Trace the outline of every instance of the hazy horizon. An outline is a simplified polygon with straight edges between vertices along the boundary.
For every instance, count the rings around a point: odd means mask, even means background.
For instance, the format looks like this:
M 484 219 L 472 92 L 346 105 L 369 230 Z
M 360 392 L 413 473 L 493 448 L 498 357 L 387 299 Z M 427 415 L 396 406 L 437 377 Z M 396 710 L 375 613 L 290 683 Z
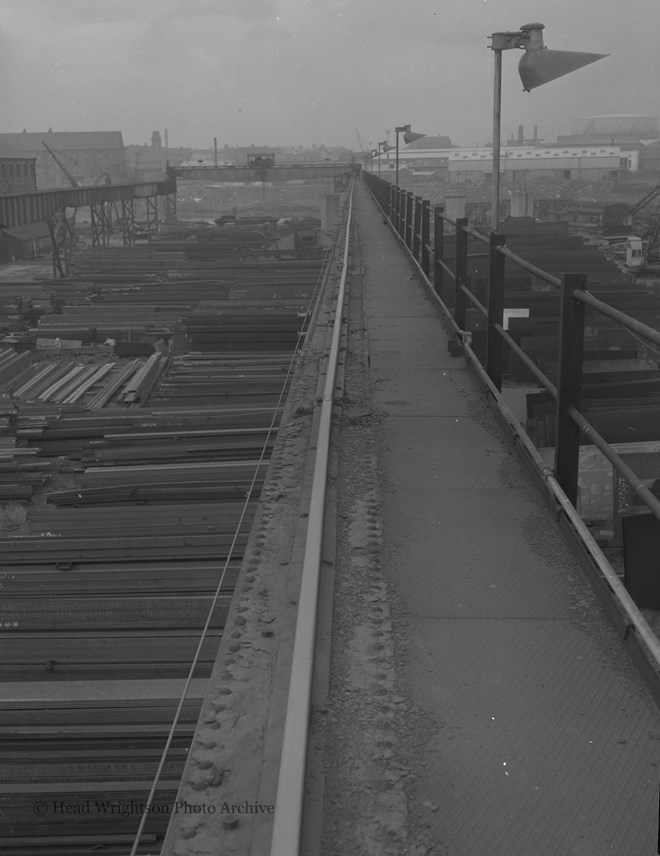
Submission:
M 219 146 L 342 146 L 356 151 L 393 136 L 394 125 L 409 123 L 422 133 L 448 135 L 455 145 L 485 144 L 492 136 L 492 57 L 487 36 L 497 30 L 515 30 L 528 21 L 543 21 L 546 47 L 609 54 L 607 58 L 525 94 L 516 71 L 520 50 L 504 53 L 502 138 L 515 137 L 521 123 L 529 137 L 536 124 L 540 138 L 549 141 L 569 132 L 574 118 L 605 114 L 659 115 L 658 97 L 651 83 L 659 77 L 660 65 L 653 23 L 657 12 L 656 0 L 637 0 L 634 17 L 626 5 L 607 0 L 558 0 L 548 5 L 517 0 L 466 0 L 448 10 L 432 0 L 420 0 L 404 6 L 399 0 L 324 0 L 119 0 L 94 6 L 86 0 L 1 0 L 0 67 L 5 102 L 0 132 L 41 131 L 121 130 L 126 145 L 148 145 L 153 130 L 168 131 L 169 147 L 211 148 L 215 136 Z

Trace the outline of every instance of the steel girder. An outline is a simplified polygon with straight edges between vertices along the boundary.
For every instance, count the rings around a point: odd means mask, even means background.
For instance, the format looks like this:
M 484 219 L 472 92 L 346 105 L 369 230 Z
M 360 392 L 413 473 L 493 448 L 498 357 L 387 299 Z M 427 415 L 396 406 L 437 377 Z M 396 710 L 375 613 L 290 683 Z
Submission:
M 123 244 L 125 246 L 133 246 L 135 242 L 135 222 L 134 201 L 132 198 L 127 200 L 122 200 L 122 217 L 121 215 Z
M 61 207 L 49 218 L 48 223 L 52 246 L 53 278 L 66 277 L 69 273 L 71 253 L 74 239 L 76 208 L 70 220 L 66 214 L 66 207 Z
M 0 194 L 0 227 L 11 228 L 37 222 L 49 221 L 60 209 L 98 206 L 104 203 L 118 203 L 125 200 L 172 195 L 176 193 L 176 182 L 173 178 L 158 182 L 146 182 L 131 184 L 104 185 L 74 188 L 63 188 L 8 194 Z
M 235 166 L 213 166 L 169 167 L 167 173 L 169 177 L 189 180 L 242 181 L 262 182 L 266 181 L 283 182 L 293 180 L 326 178 L 331 179 L 337 176 L 351 176 L 359 173 L 360 168 L 358 164 L 352 163 L 332 163 L 275 165 L 267 168 L 259 167 Z
M 90 206 L 92 241 L 93 248 L 106 247 L 109 242 L 109 237 L 112 231 L 112 214 L 111 203 L 105 202 L 99 204 Z
M 164 197 L 165 209 L 164 217 L 165 221 L 168 225 L 174 225 L 177 221 L 177 201 L 176 194 L 169 194 Z
M 158 213 L 157 196 L 147 196 L 145 200 L 146 202 L 146 227 L 149 237 L 158 233 Z

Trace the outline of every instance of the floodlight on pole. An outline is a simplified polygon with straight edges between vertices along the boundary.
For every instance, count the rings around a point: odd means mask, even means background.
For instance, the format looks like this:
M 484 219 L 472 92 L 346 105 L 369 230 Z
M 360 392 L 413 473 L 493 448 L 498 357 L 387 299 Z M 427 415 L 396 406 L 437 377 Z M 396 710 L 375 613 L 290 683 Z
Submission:
M 378 146 L 378 175 L 380 178 L 381 164 L 381 148 L 384 152 L 387 145 L 387 141 L 382 141 L 377 144 Z
M 399 185 L 399 134 L 404 133 L 404 142 L 408 144 L 418 139 L 422 138 L 427 135 L 420 133 L 411 132 L 411 124 L 395 127 L 396 140 L 395 167 L 395 183 L 397 190 Z
M 519 72 L 524 91 L 528 91 L 607 56 L 609 54 L 599 54 L 549 50 L 544 46 L 542 30 L 546 27 L 539 23 L 525 24 L 516 32 L 498 32 L 489 37 L 493 41 L 489 47 L 494 53 L 494 82 L 492 184 L 491 229 L 495 232 L 499 225 L 500 154 L 502 51 L 519 48 L 525 51 L 519 63 Z

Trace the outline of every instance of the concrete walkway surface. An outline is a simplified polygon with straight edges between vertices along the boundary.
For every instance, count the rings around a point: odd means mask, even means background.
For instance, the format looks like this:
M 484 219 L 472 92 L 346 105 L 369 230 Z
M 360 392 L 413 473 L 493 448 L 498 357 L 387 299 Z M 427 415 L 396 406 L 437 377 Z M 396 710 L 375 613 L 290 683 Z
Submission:
M 426 820 L 443 856 L 600 856 L 649 856 L 657 852 L 660 745 L 660 717 L 545 507 L 485 403 L 462 358 L 451 358 L 439 313 L 364 185 L 357 185 L 356 200 L 365 270 L 364 286 L 374 407 L 385 414 L 379 463 L 383 480 L 386 572 L 400 604 L 399 627 L 407 638 L 407 663 L 401 677 L 416 704 L 435 720 L 418 775 L 416 802 L 433 807 Z

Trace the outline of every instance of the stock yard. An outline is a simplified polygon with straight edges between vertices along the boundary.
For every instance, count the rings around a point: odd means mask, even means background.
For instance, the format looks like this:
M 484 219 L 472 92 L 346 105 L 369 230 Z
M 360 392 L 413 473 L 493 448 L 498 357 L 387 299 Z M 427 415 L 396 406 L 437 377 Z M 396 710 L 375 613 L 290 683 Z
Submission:
M 107 853 L 116 856 L 345 856 L 451 856 L 624 852 L 644 856 L 656 835 L 660 678 L 657 610 L 640 611 L 606 557 L 622 558 L 611 475 L 578 463 L 585 446 L 576 441 L 575 491 L 580 509 L 573 507 L 542 457 L 561 445 L 551 400 L 573 368 L 584 371 L 582 411 L 618 447 L 657 439 L 657 297 L 560 224 L 507 219 L 505 244 L 435 209 L 419 197 L 394 207 L 388 183 L 367 174 L 350 186 L 335 236 L 290 219 L 287 241 L 278 241 L 275 212 L 262 209 L 217 228 L 200 222 L 170 227 L 145 245 L 76 252 L 68 279 L 0 280 L 2 423 L 0 439 L 0 557 L 3 706 L 0 712 L 0 845 L 13 856 Z M 589 307 L 580 361 L 557 358 L 565 320 L 555 289 L 578 281 Z M 497 355 L 490 329 L 497 329 L 510 350 Z M 529 474 L 544 481 L 538 496 Z
M 45 853 L 129 853 L 142 814 L 129 808 L 146 802 L 191 664 L 196 663 L 154 799 L 154 808 L 175 798 L 281 418 L 295 360 L 324 271 L 326 255 L 318 246 L 276 252 L 272 234 L 255 225 L 214 228 L 201 224 L 173 228 L 145 245 L 76 252 L 68 279 L 0 281 L 0 315 L 7 338 L 0 348 L 3 429 L 0 439 L 0 500 L 3 507 L 0 552 L 3 707 L 0 716 L 0 850 L 20 856 Z M 151 811 L 136 853 L 158 852 L 168 818 Z

